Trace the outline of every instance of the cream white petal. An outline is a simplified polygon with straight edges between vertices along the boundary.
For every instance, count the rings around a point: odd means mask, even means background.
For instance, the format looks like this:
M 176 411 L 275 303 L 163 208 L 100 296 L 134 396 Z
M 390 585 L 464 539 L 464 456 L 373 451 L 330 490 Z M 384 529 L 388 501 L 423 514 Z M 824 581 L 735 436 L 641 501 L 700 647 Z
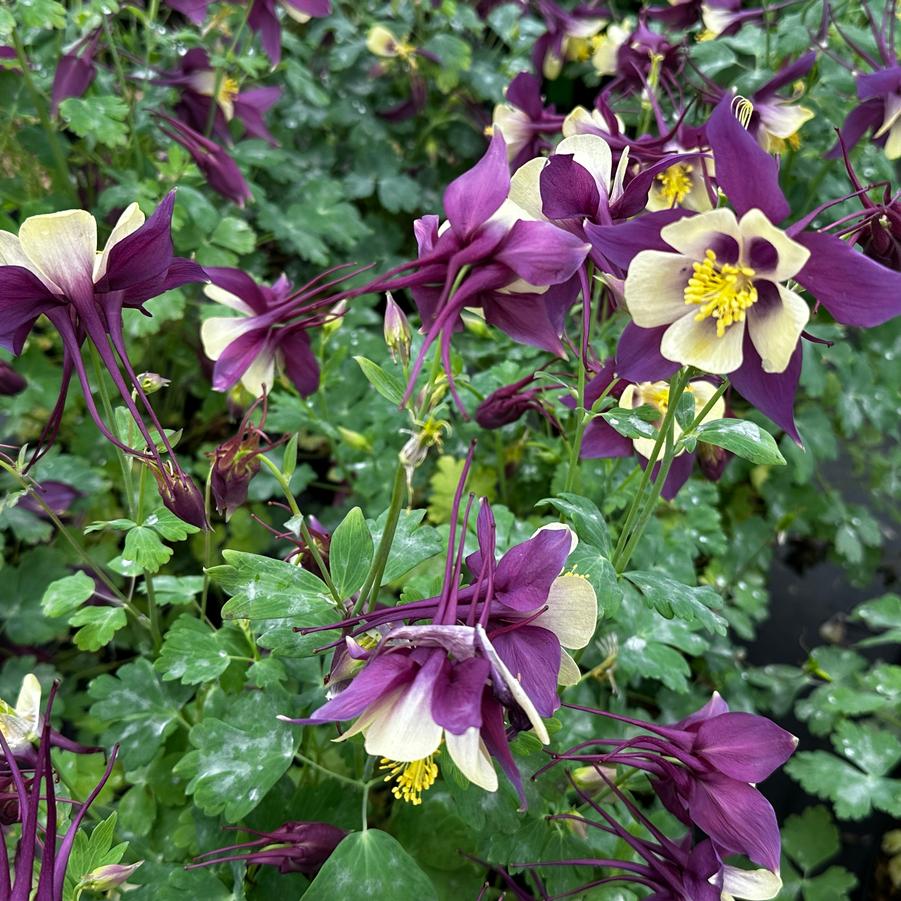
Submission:
M 546 158 L 537 158 L 527 162 L 518 168 L 512 175 L 508 198 L 519 207 L 527 213 L 530 218 L 542 220 L 546 218 L 542 211 L 542 203 L 540 191 L 540 175 L 547 162 Z
M 546 728 L 531 699 L 497 653 L 481 625 L 477 625 L 476 630 L 482 649 L 494 667 L 498 671 L 516 702 L 522 709 L 542 744 L 549 744 L 549 737 Z
M 365 730 L 365 750 L 371 755 L 406 762 L 423 759 L 434 753 L 439 747 L 443 731 L 442 727 L 433 720 L 431 713 L 432 683 L 424 679 L 416 679 L 399 694 L 390 710 L 374 719 Z
M 252 327 L 253 323 L 242 317 L 211 317 L 203 322 L 201 326 L 201 339 L 206 356 L 213 360 L 217 360 L 224 350 L 237 338 Z
M 760 268 L 756 269 L 757 276 L 766 278 L 776 282 L 784 281 L 794 276 L 804 267 L 810 256 L 810 250 L 788 236 L 784 231 L 773 225 L 762 211 L 756 208 L 747 212 L 742 218 L 739 224 L 742 236 L 743 259 L 747 264 L 752 265 L 751 253 L 754 239 L 765 239 L 777 252 L 777 261 L 774 267 L 768 269 Z
M 643 328 L 651 328 L 672 323 L 686 314 L 684 290 L 693 272 L 693 260 L 680 254 L 654 250 L 645 250 L 636 255 L 629 268 L 624 285 L 624 293 L 626 306 L 636 325 Z
M 455 764 L 469 781 L 489 792 L 495 792 L 498 787 L 498 778 L 487 749 L 480 737 L 479 727 L 471 727 L 459 736 L 445 731 L 445 740 L 448 753 Z
M 266 347 L 258 355 L 247 369 L 241 379 L 241 384 L 255 397 L 260 397 L 272 389 L 274 383 L 276 367 L 276 358 L 274 353 Z
M 95 259 L 93 279 L 96 283 L 106 274 L 109 254 L 113 247 L 126 237 L 139 229 L 145 223 L 145 217 L 137 203 L 132 203 L 122 213 L 112 231 L 102 251 Z
M 37 734 L 41 711 L 40 708 L 42 692 L 41 686 L 35 674 L 28 673 L 23 679 L 16 703 L 15 712 L 17 716 L 29 725 L 32 734 Z
M 759 301 L 748 311 L 747 320 L 751 340 L 761 357 L 763 371 L 769 373 L 779 373 L 784 372 L 797 345 L 801 334 L 809 319 L 810 313 L 807 303 L 797 294 L 782 285 L 776 285 L 779 295 L 779 301 L 764 306 Z
M 565 574 L 558 577 L 551 585 L 547 601 L 547 610 L 533 621 L 533 625 L 548 629 L 556 634 L 562 646 L 572 649 L 584 648 L 593 636 L 596 628 L 598 606 L 596 593 L 590 582 L 582 576 L 574 574 Z
M 29 217 L 20 225 L 19 238 L 22 248 L 38 271 L 65 292 L 72 295 L 93 293 L 93 272 L 97 243 L 96 222 L 91 214 L 82 210 L 71 210 Z
M 556 147 L 554 154 L 572 154 L 574 161 L 585 168 L 592 175 L 600 190 L 605 194 L 609 194 L 612 166 L 612 156 L 610 148 L 606 141 L 598 135 L 590 134 L 578 134 L 563 139 Z
M 884 148 L 887 159 L 892 161 L 901 157 L 901 119 L 898 119 L 892 126 L 888 134 L 888 139 Z
M 722 375 L 732 372 L 741 366 L 743 356 L 742 349 L 745 323 L 739 321 L 728 327 L 722 337 L 717 337 L 716 320 L 712 317 L 699 321 L 695 319 L 695 313 L 691 312 L 672 324 L 664 334 L 661 343 L 661 354 L 669 360 L 696 367 L 705 372 Z
M 0 230 L 0 264 L 5 265 L 12 265 L 26 268 L 37 273 L 33 264 L 23 249 L 17 236 L 9 232 Z
M 500 129 L 505 139 L 508 158 L 511 162 L 517 155 L 529 142 L 533 135 L 530 118 L 527 113 L 509 104 L 497 104 L 493 110 L 492 127 Z
M 582 106 L 576 106 L 565 118 L 562 127 L 562 134 L 566 137 L 578 134 L 591 133 L 596 129 L 605 128 L 605 124 L 599 113 L 591 112 Z
M 236 295 L 215 284 L 206 284 L 203 289 L 204 294 L 210 299 L 245 315 L 254 315 L 254 310 L 244 301 Z
M 361 715 L 343 732 L 337 738 L 331 739 L 335 742 L 343 742 L 356 735 L 367 730 L 372 723 L 390 714 L 395 703 L 404 689 L 400 688 L 379 700 L 365 709 Z
M 889 132 L 901 118 L 901 94 L 893 93 L 886 96 L 885 101 L 885 113 L 883 121 L 879 129 L 873 135 L 874 138 L 878 138 Z
M 814 112 L 808 108 L 790 102 L 785 101 L 758 106 L 761 124 L 768 133 L 783 140 L 790 138 L 808 121 L 814 117 Z
M 707 211 L 696 216 L 686 216 L 664 227 L 661 231 L 661 237 L 677 251 L 694 260 L 702 260 L 707 250 L 715 246 L 722 235 L 730 236 L 741 246 L 741 230 L 733 211 L 724 208 Z
M 769 901 L 777 896 L 781 890 L 783 884 L 780 875 L 766 869 L 745 870 L 727 865 L 724 868 L 723 898 L 743 899 L 741 901 Z
M 311 20 L 312 16 L 299 10 L 289 2 L 285 2 L 285 0 L 280 0 L 280 5 L 287 15 L 293 20 L 301 24 L 306 24 Z
M 561 658 L 558 676 L 558 684 L 565 686 L 578 684 L 581 678 L 581 672 L 576 662 L 568 653 L 565 649 L 561 648 Z

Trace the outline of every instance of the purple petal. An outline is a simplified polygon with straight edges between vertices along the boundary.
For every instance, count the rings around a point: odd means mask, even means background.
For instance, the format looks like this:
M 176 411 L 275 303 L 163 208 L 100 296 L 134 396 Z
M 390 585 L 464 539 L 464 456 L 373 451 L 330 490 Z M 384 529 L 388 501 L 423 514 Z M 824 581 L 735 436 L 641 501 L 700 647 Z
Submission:
M 213 377 L 213 388 L 218 391 L 227 391 L 238 382 L 260 354 L 271 352 L 269 345 L 269 330 L 264 328 L 250 330 L 242 334 L 227 346 L 215 363 Z
M 21 353 L 25 340 L 38 317 L 44 312 L 52 308 L 60 303 L 37 276 L 24 267 L 10 265 L 0 266 L 0 346 L 17 355 Z
M 587 169 L 575 161 L 572 155 L 565 154 L 555 155 L 549 158 L 540 175 L 540 187 L 543 212 L 549 219 L 592 218 L 596 217 L 601 199 L 595 179 Z
M 540 119 L 543 115 L 544 111 L 541 95 L 541 84 L 539 79 L 534 75 L 528 72 L 520 72 L 510 83 L 505 92 L 506 98 L 510 104 L 527 113 L 530 118 L 534 120 Z
M 630 322 L 623 331 L 617 347 L 616 362 L 616 372 L 618 376 L 632 382 L 655 381 L 667 379 L 680 368 L 680 364 L 666 359 L 660 354 L 660 345 L 662 337 L 668 326 L 664 325 L 656 328 L 644 329 Z
M 198 264 L 185 258 L 173 257 L 162 283 L 161 293 L 188 283 L 196 283 L 209 281 L 206 270 Z
M 880 99 L 873 99 L 865 102 L 854 108 L 847 116 L 840 130 L 841 137 L 846 149 L 850 151 L 858 143 L 865 132 L 872 127 L 877 131 L 883 120 L 884 116 L 884 102 Z M 841 155 L 841 143 L 838 140 L 825 156 L 830 159 L 838 159 Z
M 810 51 L 802 56 L 792 64 L 784 68 L 772 79 L 767 82 L 752 95 L 754 102 L 765 101 L 774 95 L 781 88 L 792 83 L 806 75 L 813 66 L 816 60 L 816 51 Z
M 498 129 L 494 134 L 486 153 L 476 165 L 450 183 L 444 193 L 444 206 L 447 217 L 456 231 L 464 238 L 468 237 L 498 210 L 509 192 L 510 178 L 503 135 Z
M 303 724 L 313 724 L 351 719 L 361 714 L 364 710 L 399 686 L 412 681 L 419 667 L 407 653 L 394 653 L 379 654 L 368 663 L 363 668 L 353 679 L 348 687 L 335 697 L 319 708 L 307 719 L 294 721 Z
M 692 472 L 696 456 L 692 453 L 684 453 L 674 458 L 661 492 L 664 499 L 668 501 L 673 500 L 690 476 Z M 659 467 L 655 466 L 655 470 Z
M 801 440 L 795 424 L 793 408 L 801 371 L 802 359 L 802 346 L 800 342 L 794 352 L 785 371 L 781 373 L 767 373 L 763 371 L 761 359 L 746 332 L 743 349 L 743 362 L 741 367 L 729 375 L 733 388 L 747 401 L 769 418 L 800 444 Z
M 513 675 L 520 683 L 541 717 L 550 717 L 561 705 L 556 691 L 561 655 L 560 642 L 552 631 L 536 626 L 522 626 L 511 631 L 490 635 L 491 641 L 501 658 Z
M 536 536 L 511 548 L 499 561 L 495 577 L 495 598 L 507 606 L 520 611 L 536 610 L 546 603 L 552 581 L 561 573 L 570 551 L 570 536 L 567 530 L 540 530 Z
M 518 276 L 530 284 L 539 287 L 562 283 L 571 278 L 585 259 L 590 246 L 576 236 L 547 222 L 520 220 L 515 223 L 495 253 L 495 259 L 512 269 Z
M 458 735 L 473 727 L 480 727 L 482 723 L 481 701 L 490 670 L 490 663 L 480 656 L 454 662 L 445 659 L 433 690 L 431 705 L 432 717 L 437 723 L 452 733 Z
M 259 37 L 264 51 L 269 58 L 273 66 L 277 66 L 281 57 L 281 29 L 275 7 L 275 0 L 254 0 L 247 21 L 249 26 Z
M 612 225 L 602 226 L 586 223 L 584 227 L 585 234 L 593 249 L 616 266 L 624 273 L 635 256 L 643 250 L 654 249 L 671 252 L 672 248 L 660 237 L 660 231 L 664 226 L 693 213 L 680 208 L 646 213 L 634 219 Z
M 743 782 L 757 783 L 767 778 L 791 756 L 797 745 L 795 737 L 767 718 L 743 712 L 723 713 L 706 720 L 699 726 L 693 753 L 703 758 L 725 775 Z
M 890 68 L 858 76 L 856 84 L 858 96 L 861 100 L 865 100 L 901 91 L 901 65 L 896 65 Z
M 208 6 L 212 0 L 166 0 L 167 5 L 179 12 L 184 16 L 197 25 L 202 25 L 206 17 Z
M 794 238 L 812 252 L 809 260 L 796 278 L 829 312 L 840 324 L 868 327 L 879 325 L 901 314 L 901 273 L 888 269 L 854 249 L 850 244 L 832 235 L 813 232 L 804 232 Z
M 57 65 L 52 89 L 51 108 L 52 115 L 56 116 L 60 103 L 65 99 L 82 97 L 95 78 L 96 70 L 92 56 L 83 57 L 67 54 L 61 57 Z
M 677 723 L 673 724 L 672 728 L 683 730 L 687 730 L 691 727 L 696 727 L 709 719 L 729 712 L 729 707 L 727 703 L 718 692 L 714 692 L 709 701 L 696 711 Z
M 542 349 L 559 356 L 564 356 L 564 350 L 557 329 L 551 320 L 543 295 L 533 294 L 523 294 L 507 295 L 496 292 L 483 295 L 481 303 L 487 322 L 500 329 L 515 341 Z
M 305 329 L 299 329 L 287 333 L 284 337 L 278 336 L 278 346 L 283 355 L 283 365 L 285 373 L 298 390 L 302 397 L 307 397 L 313 394 L 318 389 L 320 376 L 318 360 L 311 348 L 309 335 Z
M 631 456 L 634 449 L 632 440 L 618 433 L 611 425 L 601 418 L 592 421 L 585 430 L 580 453 L 581 458 L 586 459 L 623 457 Z
M 268 311 L 268 304 L 264 293 L 252 277 L 240 269 L 224 267 L 206 267 L 205 271 L 211 282 L 241 299 L 257 313 L 262 314 Z
M 752 208 L 760 208 L 774 224 L 784 219 L 791 210 L 779 186 L 777 161 L 765 151 L 735 117 L 732 110 L 733 96 L 727 93 L 716 107 L 707 125 L 706 133 L 715 157 L 716 180 L 740 216 Z
M 288 3 L 300 12 L 315 18 L 319 18 L 327 16 L 331 13 L 331 4 L 330 0 L 287 0 Z
M 520 800 L 520 810 L 525 810 L 527 805 L 521 775 L 510 751 L 503 716 L 503 709 L 500 704 L 491 697 L 489 693 L 484 694 L 482 708 L 482 727 L 481 736 L 490 754 L 497 759 L 508 778 L 515 788 Z
M 278 144 L 267 128 L 262 115 L 279 99 L 282 92 L 280 87 L 262 87 L 253 90 L 241 92 L 234 100 L 233 106 L 235 115 L 242 123 L 248 135 L 259 138 L 274 146 Z
M 733 854 L 746 854 L 754 863 L 778 873 L 780 862 L 780 837 L 777 821 L 772 807 L 759 791 L 746 783 L 713 773 L 692 780 L 688 802 L 691 820 L 708 835 L 722 856 Z

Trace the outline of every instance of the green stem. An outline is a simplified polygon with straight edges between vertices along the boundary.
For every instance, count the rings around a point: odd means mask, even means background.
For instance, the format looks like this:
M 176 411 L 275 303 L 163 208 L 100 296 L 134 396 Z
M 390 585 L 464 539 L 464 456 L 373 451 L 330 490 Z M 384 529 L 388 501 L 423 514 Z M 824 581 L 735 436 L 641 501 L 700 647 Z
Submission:
M 308 548 L 336 604 L 340 606 L 342 600 L 333 583 L 328 569 L 306 524 L 304 516 L 297 503 L 289 484 L 289 480 L 285 478 L 279 467 L 264 454 L 259 454 L 258 459 L 266 465 L 281 487 L 293 516 L 298 519 L 300 534 Z
M 325 767 L 298 751 L 294 756 L 305 764 L 331 778 L 358 789 L 365 789 L 366 785 L 365 781 L 357 780 L 337 773 Z
M 143 573 L 145 590 L 148 601 L 148 616 L 151 636 L 155 650 L 159 651 L 162 644 L 162 640 L 159 622 L 159 611 L 156 599 L 152 573 L 145 569 Z M 143 523 L 144 516 L 145 480 L 147 468 L 142 466 L 139 473 L 138 482 L 138 495 L 136 507 L 136 519 L 139 524 Z
M 14 29 L 12 38 L 23 80 L 33 100 L 38 117 L 47 136 L 54 164 L 53 180 L 58 191 L 77 199 L 77 195 L 73 188 L 65 155 L 63 152 L 59 136 L 48 115 L 46 100 L 35 84 L 31 75 L 30 64 L 18 31 Z
M 359 613 L 368 595 L 370 607 L 374 607 L 377 600 L 388 558 L 395 536 L 403 501 L 405 482 L 405 473 L 403 465 L 399 463 L 396 468 L 385 526 L 367 578 L 359 593 L 354 609 L 354 614 Z
M 507 481 L 506 474 L 506 460 L 505 445 L 499 429 L 495 431 L 495 437 L 494 437 L 497 466 L 498 489 L 500 500 L 502 504 L 509 507 L 509 502 Z
M 374 780 L 370 778 L 374 768 L 374 758 L 368 757 L 364 767 L 363 780 L 364 780 L 363 791 L 361 816 L 362 820 L 362 826 L 361 831 L 365 833 L 368 829 L 368 803 L 370 787 L 376 782 L 380 780 L 377 776 Z
M 671 430 L 675 419 L 675 409 L 688 381 L 688 369 L 680 369 L 671 381 L 667 410 L 657 436 L 652 452 L 643 471 L 640 482 L 621 531 L 613 557 L 613 562 L 617 572 L 622 572 L 624 568 L 621 559 L 634 527 L 639 518 L 639 514 L 646 489 L 666 438 L 667 432 Z
M 210 582 L 209 569 L 212 562 L 212 552 L 213 528 L 208 528 L 204 534 L 204 571 L 200 610 L 202 619 L 206 617 L 206 611 Z M 204 497 L 204 509 L 207 522 L 211 522 L 211 481 L 213 468 L 211 463 L 205 482 Z
M 224 68 L 217 68 L 216 73 L 210 107 L 204 131 L 204 136 L 209 138 L 212 132 L 219 107 L 218 100 L 220 91 L 225 75 Z M 239 40 L 246 26 L 254 4 L 249 2 L 245 6 L 244 15 L 231 43 L 226 51 L 225 58 L 226 65 L 230 63 L 232 59 Z
M 101 16 L 102 27 L 112 56 L 120 91 L 123 99 L 127 98 L 129 109 L 129 121 L 130 129 L 129 142 L 134 154 L 136 171 L 141 173 L 143 166 L 143 160 L 137 140 L 137 122 L 134 92 L 129 90 L 129 84 L 117 47 L 117 40 L 112 30 L 109 16 Z

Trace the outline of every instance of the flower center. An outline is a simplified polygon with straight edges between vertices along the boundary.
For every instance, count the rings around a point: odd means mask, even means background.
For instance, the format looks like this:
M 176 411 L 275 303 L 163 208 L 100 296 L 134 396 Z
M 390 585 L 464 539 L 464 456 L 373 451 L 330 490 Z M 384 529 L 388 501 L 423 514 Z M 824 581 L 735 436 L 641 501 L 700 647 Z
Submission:
M 439 770 L 432 754 L 425 758 L 409 762 L 397 762 L 383 757 L 380 762 L 380 769 L 389 771 L 383 781 L 388 782 L 396 779 L 396 783 L 392 788 L 392 794 L 399 800 L 405 801 L 415 806 L 421 804 L 421 794 L 433 785 L 437 777 Z
M 642 402 L 650 404 L 657 408 L 663 415 L 667 412 L 669 400 L 669 385 L 665 382 L 658 382 L 654 383 L 645 383 L 640 386 L 640 398 Z
M 671 207 L 681 203 L 692 188 L 692 180 L 691 176 L 692 166 L 684 164 L 675 164 L 656 176 L 656 180 L 660 183 L 661 191 L 667 202 Z
M 224 107 L 230 107 L 239 92 L 239 87 L 237 81 L 231 77 L 225 76 L 221 82 L 217 98 L 220 105 Z
M 694 272 L 683 292 L 685 304 L 699 305 L 700 309 L 695 318 L 698 322 L 710 317 L 716 318 L 717 337 L 723 337 L 728 326 L 745 319 L 745 311 L 757 301 L 758 294 L 752 280 L 755 274 L 754 269 L 739 264 L 717 263 L 716 254 L 712 249 L 707 249 L 704 260 L 693 264 Z

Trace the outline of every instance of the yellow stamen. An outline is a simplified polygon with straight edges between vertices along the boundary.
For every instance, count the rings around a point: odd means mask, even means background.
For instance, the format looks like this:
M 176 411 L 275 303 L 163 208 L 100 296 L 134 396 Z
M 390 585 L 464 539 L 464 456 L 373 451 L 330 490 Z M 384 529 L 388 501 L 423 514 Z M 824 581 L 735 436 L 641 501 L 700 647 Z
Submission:
M 757 301 L 758 294 L 752 280 L 756 272 L 750 267 L 726 263 L 718 264 L 714 250 L 707 249 L 704 260 L 693 264 L 694 272 L 684 291 L 684 303 L 699 305 L 700 309 L 694 319 L 701 321 L 711 316 L 717 320 L 717 336 L 722 338 L 727 327 L 745 319 L 745 311 Z
M 661 191 L 669 206 L 673 207 L 682 202 L 692 188 L 692 180 L 691 176 L 692 166 L 684 164 L 675 164 L 657 175 L 656 179 L 661 185 Z
M 669 400 L 669 387 L 667 383 L 663 382 L 642 384 L 640 393 L 642 402 L 651 404 L 664 414 L 667 412 Z
M 437 753 L 423 759 L 407 762 L 397 762 L 383 757 L 380 762 L 380 770 L 389 770 L 388 775 L 384 779 L 385 783 L 395 780 L 397 784 L 392 787 L 392 793 L 397 800 L 402 800 L 416 806 L 422 803 L 421 794 L 433 785 L 438 775 L 439 769 L 434 760 Z
M 230 105 L 238 95 L 239 91 L 237 80 L 227 76 L 222 79 L 218 95 L 218 100 L 221 106 Z

